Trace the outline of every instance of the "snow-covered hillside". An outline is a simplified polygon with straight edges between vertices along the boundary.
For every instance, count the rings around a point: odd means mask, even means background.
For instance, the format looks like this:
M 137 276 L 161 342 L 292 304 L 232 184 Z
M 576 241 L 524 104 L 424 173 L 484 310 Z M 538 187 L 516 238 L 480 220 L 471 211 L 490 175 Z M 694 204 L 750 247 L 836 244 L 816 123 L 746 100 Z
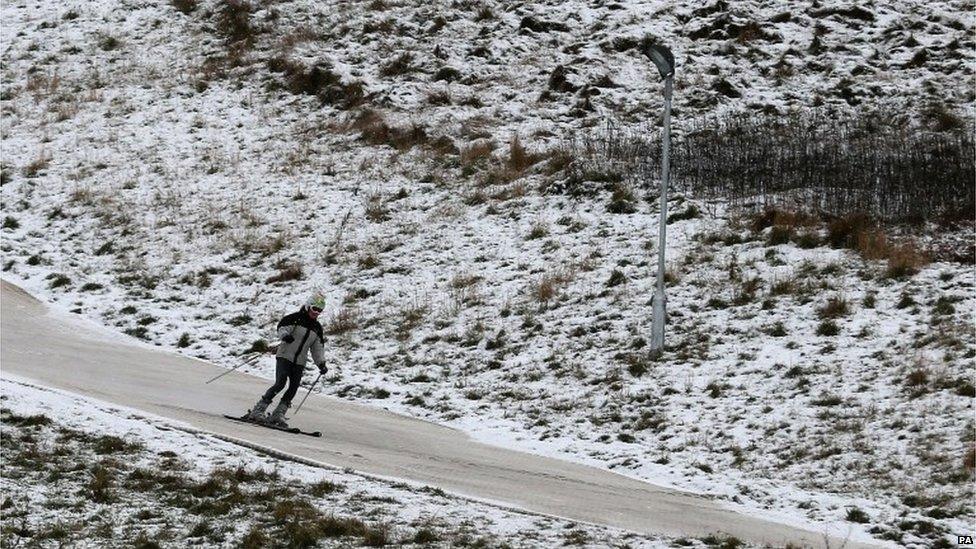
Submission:
M 331 375 L 324 391 L 463 428 L 485 440 L 572 459 L 727 499 L 755 512 L 860 524 L 881 539 L 925 547 L 972 523 L 974 273 L 971 265 L 913 260 L 906 271 L 819 243 L 825 227 L 794 221 L 792 236 L 695 197 L 674 197 L 668 211 L 684 214 L 668 226 L 668 350 L 657 362 L 646 358 L 657 214 L 654 201 L 638 201 L 636 213 L 609 213 L 606 196 L 577 199 L 539 192 L 561 176 L 558 144 L 609 119 L 624 127 L 653 126 L 660 112 L 661 84 L 635 44 L 647 33 L 671 45 L 679 62 L 674 117 L 678 130 L 702 116 L 745 110 L 781 114 L 808 107 L 885 110 L 932 127 L 973 116 L 973 12 L 959 2 L 846 4 L 605 2 L 179 2 L 4 3 L 2 103 L 3 274 L 71 311 L 143 339 L 232 367 L 257 340 L 271 340 L 274 323 L 315 288 L 328 293 Z M 251 372 L 271 376 L 270 356 Z

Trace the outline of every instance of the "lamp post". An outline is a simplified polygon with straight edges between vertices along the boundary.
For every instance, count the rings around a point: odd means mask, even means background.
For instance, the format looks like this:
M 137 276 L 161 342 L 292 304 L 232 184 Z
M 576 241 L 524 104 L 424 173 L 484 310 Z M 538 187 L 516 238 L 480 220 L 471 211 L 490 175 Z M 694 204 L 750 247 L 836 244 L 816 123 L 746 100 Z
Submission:
M 664 290 L 666 223 L 667 195 L 669 183 L 670 145 L 670 121 L 674 68 L 674 58 L 668 47 L 646 41 L 640 50 L 655 64 L 665 84 L 664 94 L 665 102 L 663 130 L 662 175 L 661 180 L 660 203 L 658 268 L 655 292 L 652 299 L 652 329 L 650 351 L 653 356 L 660 356 L 664 349 L 664 340 L 666 309 L 666 300 Z

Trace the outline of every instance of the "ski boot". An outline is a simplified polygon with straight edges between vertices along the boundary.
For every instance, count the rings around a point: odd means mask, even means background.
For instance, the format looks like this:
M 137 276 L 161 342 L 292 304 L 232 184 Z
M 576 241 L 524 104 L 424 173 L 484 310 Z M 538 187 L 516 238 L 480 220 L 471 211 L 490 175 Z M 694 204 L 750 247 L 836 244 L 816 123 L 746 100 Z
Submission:
M 271 403 L 270 401 L 265 401 L 262 397 L 255 405 L 245 416 L 245 419 L 252 421 L 262 422 L 267 420 L 265 413 L 267 408 Z
M 290 402 L 280 402 L 271 414 L 267 418 L 266 423 L 274 427 L 281 428 L 289 428 L 285 420 L 285 414 L 290 406 Z

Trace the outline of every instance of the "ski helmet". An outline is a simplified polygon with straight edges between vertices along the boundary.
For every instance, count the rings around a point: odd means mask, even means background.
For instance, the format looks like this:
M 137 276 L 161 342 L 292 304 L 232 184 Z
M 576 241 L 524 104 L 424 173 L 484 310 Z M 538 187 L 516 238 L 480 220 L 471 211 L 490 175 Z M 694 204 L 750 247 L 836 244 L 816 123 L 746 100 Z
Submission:
M 320 310 L 324 310 L 325 306 L 325 297 L 317 293 L 310 296 L 307 300 L 305 304 L 306 308 L 314 308 Z

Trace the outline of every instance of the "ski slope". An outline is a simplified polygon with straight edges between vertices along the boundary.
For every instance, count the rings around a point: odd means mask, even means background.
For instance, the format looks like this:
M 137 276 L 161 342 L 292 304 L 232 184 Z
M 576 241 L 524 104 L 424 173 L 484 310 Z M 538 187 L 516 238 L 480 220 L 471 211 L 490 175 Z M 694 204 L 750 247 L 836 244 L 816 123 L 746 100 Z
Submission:
M 807 546 L 840 543 L 849 536 L 847 547 L 868 547 L 864 533 L 834 530 L 827 524 L 788 525 L 743 515 L 703 497 L 667 489 L 599 469 L 512 451 L 475 442 L 460 432 L 434 424 L 317 395 L 310 396 L 293 425 L 323 431 L 323 439 L 291 435 L 226 420 L 220 414 L 245 410 L 267 381 L 235 372 L 208 386 L 205 381 L 223 370 L 219 367 L 129 341 L 79 319 L 54 316 L 42 303 L 7 281 L 2 282 L 2 345 L 0 349 L 4 377 L 25 377 L 39 383 L 162 416 L 188 426 L 304 459 L 352 469 L 373 475 L 429 484 L 458 494 L 541 513 L 644 532 L 677 535 L 702 535 L 721 532 L 752 542 L 780 545 L 790 542 Z

